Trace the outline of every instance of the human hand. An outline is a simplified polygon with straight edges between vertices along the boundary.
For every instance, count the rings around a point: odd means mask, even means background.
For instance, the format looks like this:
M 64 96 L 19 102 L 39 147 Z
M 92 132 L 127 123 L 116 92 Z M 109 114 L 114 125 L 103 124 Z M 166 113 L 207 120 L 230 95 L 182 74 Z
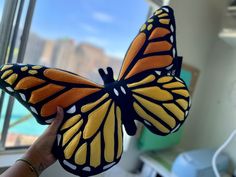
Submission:
M 40 175 L 47 167 L 48 167 L 53 164 L 56 160 L 56 159 L 52 153 L 52 148 L 56 138 L 58 128 L 62 122 L 64 114 L 62 108 L 58 107 L 57 110 L 57 114 L 55 119 L 54 120 L 48 127 L 45 131 L 31 146 L 27 151 L 23 157 L 25 159 L 31 163 Z

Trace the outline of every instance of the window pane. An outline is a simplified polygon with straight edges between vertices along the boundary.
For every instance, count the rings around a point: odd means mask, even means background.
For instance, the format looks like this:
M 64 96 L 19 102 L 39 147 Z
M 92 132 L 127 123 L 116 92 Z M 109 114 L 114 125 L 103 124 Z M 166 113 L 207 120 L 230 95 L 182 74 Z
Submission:
M 39 124 L 38 124 L 29 111 L 25 108 L 24 108 L 16 99 L 13 108 L 12 115 L 10 120 L 10 124 L 7 137 L 6 143 L 6 147 L 10 147 L 14 146 L 14 147 L 31 145 L 36 139 L 46 128 L 47 127 Z M 7 105 L 9 97 L 9 95 L 6 95 L 4 99 L 3 109 L 3 113 L 6 113 Z M 3 123 L 3 119 L 1 119 L 0 122 L 1 126 Z M 5 114 L 3 114 L 2 117 L 5 117 Z
M 148 5 L 145 0 L 98 0 L 91 0 L 87 1 L 81 0 L 76 1 L 60 0 L 39 0 L 37 2 L 25 56 L 24 63 L 29 64 L 40 64 L 52 67 L 56 67 L 77 73 L 98 83 L 103 83 L 97 71 L 100 68 L 112 67 L 115 73 L 115 77 L 117 77 L 125 53 L 136 34 L 145 20 L 148 12 Z M 28 118 L 28 112 L 24 110 L 16 103 L 14 107 L 14 113 L 11 122 L 14 126 L 9 129 L 9 135 L 7 140 L 8 145 L 19 145 L 27 144 L 29 139 L 39 136 L 43 131 L 42 126 L 38 125 L 33 118 Z M 11 140 L 16 135 L 20 137 L 11 144 Z M 25 143 L 18 143 L 19 139 Z M 21 117 L 24 121 L 18 121 Z M 18 124 L 13 124 L 17 120 Z M 20 38 L 17 39 L 19 43 Z M 13 137 L 10 137 L 11 133 Z

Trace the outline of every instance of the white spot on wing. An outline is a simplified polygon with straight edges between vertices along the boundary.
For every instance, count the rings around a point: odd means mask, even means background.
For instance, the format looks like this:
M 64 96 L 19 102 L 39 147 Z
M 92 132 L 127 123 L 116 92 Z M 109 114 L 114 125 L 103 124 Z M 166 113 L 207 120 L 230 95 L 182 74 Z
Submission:
M 174 41 L 174 39 L 172 35 L 170 38 L 171 43 L 175 42 Z
M 161 71 L 155 71 L 157 75 L 161 75 Z
M 38 114 L 35 108 L 31 106 L 30 107 L 31 111 L 36 114 Z
M 105 170 L 111 167 L 117 163 L 115 162 L 112 163 L 107 165 L 103 167 L 103 170 Z
M 177 77 L 175 77 L 175 79 L 182 83 L 184 82 Z
M 178 124 L 176 128 L 175 126 L 175 129 L 174 129 L 170 132 L 173 133 L 180 127 L 180 124 Z
M 119 92 L 114 88 L 113 90 L 116 96 L 119 96 Z
M 172 24 L 170 28 L 172 32 L 174 32 L 174 28 Z
M 190 111 L 186 111 L 185 114 L 185 116 L 187 116 L 189 112 Z
M 91 168 L 89 167 L 85 167 L 84 166 L 83 171 L 91 171 Z
M 126 92 L 124 88 L 123 87 L 122 85 L 121 87 L 120 87 L 122 92 L 125 94 L 126 94 Z
M 76 109 L 76 106 L 75 105 L 73 106 L 68 110 L 67 109 L 67 113 L 71 114 L 75 113 Z
M 165 8 L 161 8 L 167 12 L 169 12 L 169 9 L 164 7 Z
M 10 87 L 6 87 L 6 88 L 9 92 L 13 92 L 14 90 Z
M 145 119 L 144 122 L 145 123 L 150 126 L 152 125 L 147 121 Z
M 60 145 L 61 135 L 59 134 L 57 134 L 57 141 L 58 147 Z
M 176 51 L 174 47 L 172 53 L 173 51 L 173 57 L 177 56 L 176 55 Z
M 76 170 L 77 167 L 69 162 L 65 160 L 63 161 L 64 165 L 65 165 L 69 167 L 74 170 Z
M 49 119 L 44 122 L 48 123 L 53 123 L 51 122 L 55 119 L 53 118 L 51 119 Z
M 173 66 L 173 64 L 171 65 L 165 68 L 168 70 L 170 70 Z
M 26 101 L 26 98 L 24 94 L 20 93 L 19 94 L 23 101 Z

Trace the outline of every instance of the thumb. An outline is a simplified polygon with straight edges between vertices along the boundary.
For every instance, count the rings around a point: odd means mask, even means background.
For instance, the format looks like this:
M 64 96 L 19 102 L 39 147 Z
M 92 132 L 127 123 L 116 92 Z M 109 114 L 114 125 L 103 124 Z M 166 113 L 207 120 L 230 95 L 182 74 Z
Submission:
M 55 118 L 48 128 L 48 131 L 52 133 L 55 133 L 56 134 L 58 129 L 60 126 L 63 120 L 64 114 L 64 112 L 62 108 L 61 107 L 57 107 L 57 114 Z

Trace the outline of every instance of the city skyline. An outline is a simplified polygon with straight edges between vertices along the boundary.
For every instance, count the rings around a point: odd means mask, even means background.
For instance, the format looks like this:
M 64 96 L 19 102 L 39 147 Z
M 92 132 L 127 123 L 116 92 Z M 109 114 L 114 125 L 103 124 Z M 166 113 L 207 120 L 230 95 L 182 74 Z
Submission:
M 66 70 L 78 74 L 91 80 L 98 83 L 103 84 L 97 69 L 101 68 L 112 67 L 113 69 L 115 78 L 117 78 L 121 68 L 122 60 L 119 58 L 112 56 L 106 54 L 103 48 L 97 46 L 88 42 L 84 42 L 78 43 L 68 38 L 52 40 L 46 39 L 42 37 L 35 33 L 30 33 L 27 45 L 25 56 L 23 61 L 25 64 L 44 65 L 48 67 L 54 67 Z M 20 41 L 20 37 L 18 35 L 17 43 L 21 42 Z
M 133 39 L 146 19 L 148 11 L 148 3 L 144 0 L 128 0 L 130 1 L 122 0 L 118 1 L 112 0 L 91 0 L 85 1 L 83 0 L 73 1 L 73 3 L 69 3 L 68 0 L 41 0 L 37 1 L 32 23 L 31 31 L 36 33 L 45 38 L 54 40 L 60 38 L 65 38 L 63 37 L 74 39 L 77 43 L 84 42 L 88 42 L 103 48 L 107 54 L 123 58 L 125 53 Z
M 131 0 L 127 1 L 123 0 L 118 1 L 112 0 L 90 0 L 86 1 L 82 0 L 75 1 L 61 0 L 38 0 L 36 4 L 31 27 L 31 32 L 36 33 L 45 38 L 52 40 L 60 38 L 71 38 L 78 42 L 87 42 L 92 43 L 104 49 L 107 54 L 122 58 L 124 57 L 124 55 L 130 44 L 147 18 L 148 10 L 149 6 L 146 0 Z M 23 29 L 24 21 L 24 17 L 26 13 L 28 3 L 25 3 L 25 7 L 23 10 L 23 17 L 19 26 Z M 0 15 L 1 15 L 5 1 L 0 1 Z

